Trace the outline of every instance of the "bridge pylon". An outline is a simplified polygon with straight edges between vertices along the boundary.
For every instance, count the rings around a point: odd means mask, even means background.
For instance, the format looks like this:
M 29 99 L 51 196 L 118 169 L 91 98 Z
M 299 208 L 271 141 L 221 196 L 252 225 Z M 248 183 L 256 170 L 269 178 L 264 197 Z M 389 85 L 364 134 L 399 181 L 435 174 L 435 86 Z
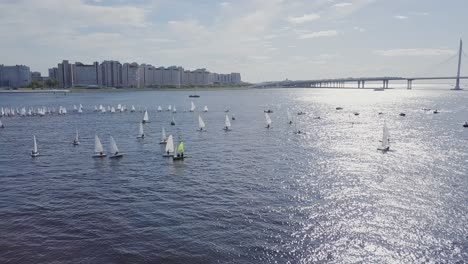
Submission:
M 461 65 L 462 51 L 463 42 L 462 44 L 462 39 L 460 39 L 458 58 L 458 62 L 457 75 L 456 82 L 455 86 L 453 90 L 463 90 L 460 87 L 460 75 Z

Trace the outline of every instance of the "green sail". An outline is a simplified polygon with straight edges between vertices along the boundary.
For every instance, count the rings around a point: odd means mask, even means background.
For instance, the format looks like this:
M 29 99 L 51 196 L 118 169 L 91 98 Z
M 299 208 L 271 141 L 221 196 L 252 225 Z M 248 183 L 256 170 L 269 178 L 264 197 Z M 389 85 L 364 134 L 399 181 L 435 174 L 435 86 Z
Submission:
M 179 147 L 178 145 L 178 150 L 177 151 L 181 153 L 185 152 L 184 151 L 184 146 L 183 142 L 180 142 Z

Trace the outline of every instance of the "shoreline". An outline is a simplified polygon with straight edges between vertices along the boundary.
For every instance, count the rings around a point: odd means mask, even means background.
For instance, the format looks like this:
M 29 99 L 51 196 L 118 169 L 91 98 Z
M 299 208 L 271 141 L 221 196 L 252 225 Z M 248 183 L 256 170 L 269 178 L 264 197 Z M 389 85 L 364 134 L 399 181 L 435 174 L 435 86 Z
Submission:
M 226 87 L 208 87 L 186 88 L 99 88 L 95 89 L 85 88 L 79 88 L 77 87 L 65 89 L 42 89 L 21 88 L 14 90 L 13 89 L 9 90 L 5 89 L 5 90 L 0 89 L 0 93 L 71 93 L 75 92 L 79 93 L 96 92 L 135 92 L 158 91 L 169 91 L 192 92 L 193 95 L 201 91 L 213 91 L 236 90 L 247 90 L 252 88 L 245 86 L 238 87 L 236 86 L 228 86 Z

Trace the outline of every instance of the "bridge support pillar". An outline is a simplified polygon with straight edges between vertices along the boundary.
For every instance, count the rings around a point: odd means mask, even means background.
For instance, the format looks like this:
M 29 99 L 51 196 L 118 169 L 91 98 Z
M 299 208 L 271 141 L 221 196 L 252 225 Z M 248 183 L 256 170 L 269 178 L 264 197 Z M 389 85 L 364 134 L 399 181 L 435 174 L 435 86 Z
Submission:
M 364 80 L 360 82 L 362 82 L 362 88 L 365 88 L 365 81 Z
M 358 88 L 361 88 L 361 81 L 358 81 Z
M 414 80 L 407 80 L 407 89 L 412 89 L 412 81 Z

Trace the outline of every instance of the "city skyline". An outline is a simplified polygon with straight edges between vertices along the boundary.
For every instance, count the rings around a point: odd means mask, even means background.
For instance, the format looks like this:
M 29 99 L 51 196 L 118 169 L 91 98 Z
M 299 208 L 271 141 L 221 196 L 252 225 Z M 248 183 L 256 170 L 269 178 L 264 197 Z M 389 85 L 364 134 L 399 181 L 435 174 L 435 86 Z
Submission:
M 200 1 L 195 3 L 187 1 L 178 2 L 151 0 L 128 1 L 122 0 L 70 0 L 66 5 L 57 0 L 39 1 L 4 1 L 0 3 L 1 10 L 9 10 L 0 19 L 0 31 L 7 37 L 0 44 L 2 55 L 1 64 L 8 65 L 24 64 L 45 76 L 49 67 L 64 58 L 74 61 L 97 61 L 113 60 L 161 65 L 182 65 L 191 69 L 206 68 L 216 72 L 241 72 L 243 81 L 256 82 L 272 80 L 384 75 L 403 76 L 419 74 L 455 75 L 456 62 L 446 63 L 434 70 L 427 66 L 437 65 L 456 54 L 459 38 L 467 35 L 463 25 L 468 21 L 463 12 L 468 6 L 463 0 L 453 1 L 449 4 L 434 0 L 424 1 L 386 1 L 370 0 L 262 1 Z

